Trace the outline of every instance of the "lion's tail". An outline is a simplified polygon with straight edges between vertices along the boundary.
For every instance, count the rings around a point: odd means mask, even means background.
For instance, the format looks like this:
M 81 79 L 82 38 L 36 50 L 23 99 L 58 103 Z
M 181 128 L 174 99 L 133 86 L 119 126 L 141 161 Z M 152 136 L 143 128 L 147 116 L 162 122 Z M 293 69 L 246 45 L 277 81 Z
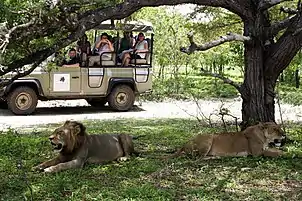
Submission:
M 130 135 L 133 140 L 140 139 L 138 138 L 144 137 L 147 135 L 142 135 L 136 136 Z
M 176 151 L 170 152 L 166 152 L 169 153 L 174 153 L 171 155 L 160 158 L 163 160 L 171 159 L 182 155 L 183 153 L 184 155 L 184 151 L 183 147 L 181 148 Z

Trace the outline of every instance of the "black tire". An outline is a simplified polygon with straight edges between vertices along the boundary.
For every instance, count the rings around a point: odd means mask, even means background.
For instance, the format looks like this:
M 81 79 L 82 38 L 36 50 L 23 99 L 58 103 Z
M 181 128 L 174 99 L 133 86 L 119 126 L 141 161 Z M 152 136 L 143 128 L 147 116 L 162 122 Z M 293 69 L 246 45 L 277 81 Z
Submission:
M 17 115 L 27 115 L 32 114 L 35 110 L 38 102 L 38 98 L 36 93 L 33 89 L 29 87 L 21 86 L 10 92 L 7 99 L 8 107 L 11 111 L 13 113 Z
M 132 108 L 133 105 L 135 100 L 135 95 L 133 90 L 129 86 L 125 85 L 119 85 L 115 87 L 114 88 L 109 95 L 108 100 L 109 106 L 115 110 L 120 111 L 127 111 Z
M 89 99 L 86 99 L 87 103 L 91 105 L 93 107 L 99 107 L 97 108 L 101 107 L 105 107 L 104 106 L 107 102 L 106 98 L 93 98 Z
M 0 109 L 8 109 L 8 106 L 6 101 L 5 100 L 1 100 L 0 98 Z

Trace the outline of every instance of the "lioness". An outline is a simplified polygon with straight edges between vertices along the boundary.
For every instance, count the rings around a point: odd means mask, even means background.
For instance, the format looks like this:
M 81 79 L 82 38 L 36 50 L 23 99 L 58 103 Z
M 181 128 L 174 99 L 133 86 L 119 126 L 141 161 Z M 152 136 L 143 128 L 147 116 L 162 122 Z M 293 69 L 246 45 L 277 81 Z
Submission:
M 182 154 L 195 155 L 203 157 L 210 156 L 208 157 L 231 156 L 249 156 L 247 155 L 259 156 L 261 155 L 274 157 L 282 155 L 282 151 L 278 149 L 269 147 L 269 144 L 273 144 L 276 146 L 280 146 L 281 142 L 284 137 L 284 133 L 279 125 L 272 122 L 267 122 L 265 123 L 260 123 L 256 125 L 248 127 L 248 128 L 241 132 L 232 132 L 216 134 L 200 134 L 196 136 L 171 156 L 164 158 L 166 159 L 171 158 L 182 155 Z
M 81 123 L 76 121 L 66 121 L 63 126 L 56 129 L 49 138 L 50 141 L 53 146 L 55 151 L 59 152 L 58 156 L 39 165 L 33 168 L 34 170 L 38 170 L 46 172 L 57 172 L 68 169 L 75 168 L 82 168 L 85 163 L 93 163 L 100 164 L 106 162 L 117 160 L 118 161 L 123 161 L 128 159 L 132 153 L 138 154 L 134 150 L 133 142 L 132 137 L 126 134 L 114 134 L 92 135 L 87 135 L 85 126 Z

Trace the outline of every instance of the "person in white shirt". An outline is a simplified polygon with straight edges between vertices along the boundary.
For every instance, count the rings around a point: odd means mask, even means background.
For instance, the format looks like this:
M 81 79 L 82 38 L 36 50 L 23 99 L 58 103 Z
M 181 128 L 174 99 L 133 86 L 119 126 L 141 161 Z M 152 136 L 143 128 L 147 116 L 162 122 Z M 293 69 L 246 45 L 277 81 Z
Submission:
M 138 38 L 134 46 L 134 47 L 133 51 L 129 52 L 123 54 L 122 62 L 122 66 L 128 66 L 129 64 L 131 59 L 145 59 L 146 57 L 146 53 L 143 52 L 148 52 L 148 43 L 145 39 L 145 37 L 143 33 L 139 33 L 138 36 Z

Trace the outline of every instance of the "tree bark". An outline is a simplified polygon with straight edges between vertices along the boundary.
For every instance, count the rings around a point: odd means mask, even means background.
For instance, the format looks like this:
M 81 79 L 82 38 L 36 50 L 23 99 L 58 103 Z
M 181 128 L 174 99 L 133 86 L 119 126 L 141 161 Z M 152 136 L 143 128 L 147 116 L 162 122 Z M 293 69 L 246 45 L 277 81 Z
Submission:
M 274 91 L 276 80 L 270 79 L 274 76 L 265 73 L 265 65 L 266 43 L 269 39 L 265 33 L 265 27 L 268 23 L 267 18 L 263 12 L 259 12 L 255 14 L 255 21 L 249 21 L 244 23 L 244 35 L 251 35 L 252 40 L 245 42 L 245 50 L 244 54 L 245 58 L 245 67 L 244 82 L 241 87 L 242 107 L 242 118 L 241 129 L 245 129 L 247 126 L 255 124 L 259 122 L 268 122 L 275 121 L 275 116 L 274 99 L 275 95 Z

